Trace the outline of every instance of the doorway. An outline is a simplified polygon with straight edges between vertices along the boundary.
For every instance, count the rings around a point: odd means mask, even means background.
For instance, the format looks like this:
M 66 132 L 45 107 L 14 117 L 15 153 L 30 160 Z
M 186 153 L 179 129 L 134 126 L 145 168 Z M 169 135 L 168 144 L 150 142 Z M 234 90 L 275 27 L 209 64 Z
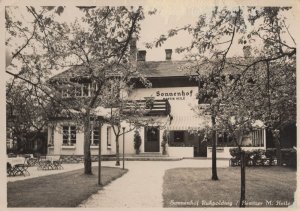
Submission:
M 158 127 L 145 127 L 145 152 L 159 152 L 160 148 L 159 146 L 160 140 L 159 132 L 160 132 Z

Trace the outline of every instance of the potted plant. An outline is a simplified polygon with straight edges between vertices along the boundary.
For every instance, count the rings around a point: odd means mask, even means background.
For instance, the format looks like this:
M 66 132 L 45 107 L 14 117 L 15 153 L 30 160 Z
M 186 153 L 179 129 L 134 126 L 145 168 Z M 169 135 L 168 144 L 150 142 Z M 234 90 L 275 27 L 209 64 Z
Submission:
M 139 154 L 140 152 L 141 141 L 141 137 L 138 131 L 136 129 L 134 136 L 134 148 L 136 152 L 136 154 Z
M 163 139 L 161 143 L 162 150 L 162 154 L 165 155 L 167 154 L 166 147 L 167 142 L 168 144 L 168 134 L 166 130 L 165 130 L 163 134 L 162 140 Z

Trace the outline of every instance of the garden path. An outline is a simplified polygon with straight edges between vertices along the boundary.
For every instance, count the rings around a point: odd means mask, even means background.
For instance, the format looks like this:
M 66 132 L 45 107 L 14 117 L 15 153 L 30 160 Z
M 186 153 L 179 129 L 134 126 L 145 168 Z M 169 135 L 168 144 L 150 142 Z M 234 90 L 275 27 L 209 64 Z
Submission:
M 120 178 L 105 187 L 96 194 L 93 195 L 83 202 L 79 207 L 90 207 L 131 208 L 144 207 L 142 208 L 162 207 L 163 202 L 162 193 L 163 178 L 165 170 L 173 168 L 191 167 L 210 168 L 211 166 L 211 159 L 184 159 L 179 161 L 125 161 L 125 168 L 129 169 L 128 173 L 127 173 Z M 228 167 L 228 160 L 217 160 L 217 167 Z M 103 162 L 103 166 L 114 166 L 115 162 L 113 161 Z

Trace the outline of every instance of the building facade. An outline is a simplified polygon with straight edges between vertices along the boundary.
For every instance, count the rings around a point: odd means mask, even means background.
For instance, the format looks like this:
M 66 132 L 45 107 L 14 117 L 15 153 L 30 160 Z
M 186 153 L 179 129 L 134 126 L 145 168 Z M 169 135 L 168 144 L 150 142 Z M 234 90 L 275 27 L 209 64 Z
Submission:
M 211 157 L 210 138 L 206 136 L 205 129 L 211 125 L 209 114 L 201 116 L 197 115 L 192 109 L 198 105 L 199 101 L 197 98 L 198 88 L 198 82 L 189 78 L 184 72 L 178 71 L 179 67 L 187 63 L 186 61 L 172 61 L 172 49 L 166 49 L 166 61 L 146 61 L 146 51 L 139 51 L 137 55 L 137 67 L 141 73 L 143 73 L 152 84 L 152 88 L 145 88 L 141 86 L 137 86 L 128 96 L 130 100 L 143 102 L 148 98 L 154 99 L 153 109 L 146 118 L 155 118 L 156 124 L 140 128 L 139 131 L 142 140 L 140 148 L 141 153 L 161 154 L 163 149 L 161 145 L 163 140 L 163 135 L 166 131 L 168 135 L 167 152 L 167 156 L 178 157 Z M 84 137 L 83 129 L 73 121 L 69 119 L 62 119 L 53 124 L 48 127 L 48 154 L 63 155 L 83 155 Z M 116 152 L 116 144 L 112 126 L 107 124 L 92 126 L 91 137 L 91 154 L 97 156 L 100 142 L 102 155 L 114 155 Z M 266 149 L 266 133 L 263 124 L 258 124 L 257 130 L 254 131 L 243 140 L 250 149 Z M 231 157 L 228 149 L 235 147 L 233 141 L 225 133 L 217 133 L 217 157 L 222 157 L 226 158 Z M 125 154 L 130 155 L 135 154 L 134 143 L 134 131 L 124 134 Z M 85 94 L 83 85 L 80 96 Z M 120 142 L 120 152 L 123 147 L 121 139 Z M 129 127 L 125 122 L 123 127 Z M 198 131 L 194 134 L 190 131 Z M 86 94 L 88 95 L 88 84 Z

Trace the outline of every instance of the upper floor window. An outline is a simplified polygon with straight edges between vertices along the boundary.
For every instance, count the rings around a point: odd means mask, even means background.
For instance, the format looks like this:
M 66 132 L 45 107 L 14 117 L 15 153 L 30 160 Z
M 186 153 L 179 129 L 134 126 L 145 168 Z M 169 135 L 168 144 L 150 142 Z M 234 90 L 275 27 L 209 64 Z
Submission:
M 69 146 L 76 144 L 76 126 L 63 126 L 63 145 L 71 145 Z
M 76 84 L 76 86 L 74 86 L 62 89 L 62 97 L 66 98 L 69 97 L 90 97 L 92 92 L 92 84 L 90 83 L 78 83 L 80 84 Z M 93 86 L 93 89 L 97 88 L 97 86 Z

